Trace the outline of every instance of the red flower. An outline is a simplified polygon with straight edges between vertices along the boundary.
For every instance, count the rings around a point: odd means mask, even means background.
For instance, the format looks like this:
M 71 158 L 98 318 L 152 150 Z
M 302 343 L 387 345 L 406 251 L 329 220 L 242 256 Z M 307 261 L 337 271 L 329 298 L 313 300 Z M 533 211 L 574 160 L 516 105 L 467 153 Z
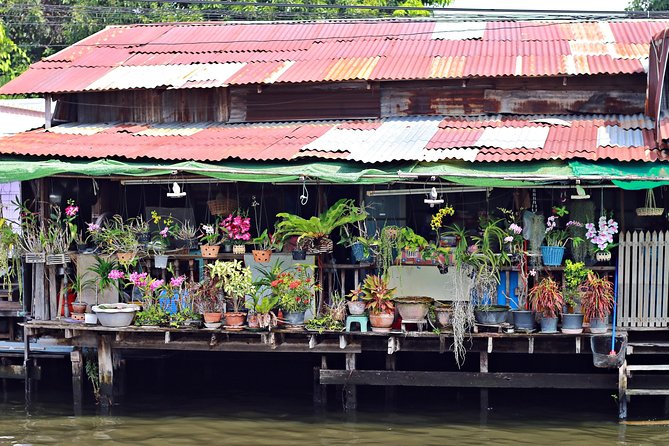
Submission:
M 295 280 L 289 284 L 289 288 L 292 289 L 293 289 L 297 288 L 300 284 L 301 282 L 299 280 Z
M 277 279 L 273 281 L 272 280 L 271 285 L 272 287 L 276 287 L 280 282 L 281 284 L 281 280 Z

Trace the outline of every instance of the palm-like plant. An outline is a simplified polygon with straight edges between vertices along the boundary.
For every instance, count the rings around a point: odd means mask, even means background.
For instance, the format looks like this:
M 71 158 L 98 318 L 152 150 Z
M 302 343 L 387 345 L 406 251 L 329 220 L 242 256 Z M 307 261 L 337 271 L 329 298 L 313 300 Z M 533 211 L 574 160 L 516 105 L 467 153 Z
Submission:
M 613 283 L 606 278 L 599 277 L 596 273 L 589 271 L 583 286 L 584 291 L 581 298 L 582 311 L 589 319 L 602 318 L 606 318 L 610 314 L 614 300 L 613 294 L 614 290 Z
M 545 277 L 529 291 L 530 303 L 532 310 L 542 314 L 544 318 L 555 318 L 562 310 L 564 303 L 563 295 L 557 282 L 552 277 Z

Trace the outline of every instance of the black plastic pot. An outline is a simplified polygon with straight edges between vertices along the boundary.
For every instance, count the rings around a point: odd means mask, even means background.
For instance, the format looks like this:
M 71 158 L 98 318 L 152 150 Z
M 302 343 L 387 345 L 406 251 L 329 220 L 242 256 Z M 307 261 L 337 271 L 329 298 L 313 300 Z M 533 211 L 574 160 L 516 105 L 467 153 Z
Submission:
M 293 260 L 305 260 L 306 258 L 306 250 L 302 249 L 296 249 L 291 252 Z

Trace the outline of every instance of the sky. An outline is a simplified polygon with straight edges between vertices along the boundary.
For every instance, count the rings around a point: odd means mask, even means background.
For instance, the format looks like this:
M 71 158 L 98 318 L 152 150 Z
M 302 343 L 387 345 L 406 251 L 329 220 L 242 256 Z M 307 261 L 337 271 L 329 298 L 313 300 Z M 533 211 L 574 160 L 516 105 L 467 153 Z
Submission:
M 454 0 L 450 7 L 461 8 L 492 9 L 535 9 L 540 10 L 544 9 L 555 10 L 574 10 L 597 11 L 614 11 L 623 10 L 628 4 L 630 0 L 562 0 L 551 2 L 539 2 L 536 0 Z

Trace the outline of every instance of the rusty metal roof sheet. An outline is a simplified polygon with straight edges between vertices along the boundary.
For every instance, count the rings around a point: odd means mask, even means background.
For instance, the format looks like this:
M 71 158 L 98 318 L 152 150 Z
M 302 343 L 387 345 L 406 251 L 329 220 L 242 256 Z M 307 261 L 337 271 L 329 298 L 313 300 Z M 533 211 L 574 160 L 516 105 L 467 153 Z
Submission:
M 669 26 L 669 20 L 634 20 L 610 22 L 467 22 L 459 23 L 428 20 L 394 19 L 396 20 L 331 22 L 241 23 L 224 22 L 130 25 L 109 27 L 66 49 L 31 66 L 26 73 L 0 88 L 0 94 L 49 93 L 147 88 L 206 88 L 229 85 L 312 82 L 332 82 L 352 80 L 383 81 L 418 79 L 451 79 L 467 77 L 586 75 L 643 72 L 648 55 L 648 45 L 654 33 Z
M 67 124 L 19 134 L 0 139 L 0 153 L 37 156 L 101 158 L 214 161 L 233 159 L 260 161 L 302 158 L 342 159 L 368 163 L 381 163 L 401 160 L 416 161 L 436 161 L 450 159 L 469 161 L 522 161 L 552 159 L 602 159 L 650 161 L 656 158 L 655 143 L 653 139 L 653 122 L 641 115 L 589 115 L 532 116 L 492 115 L 475 118 L 434 116 L 402 117 L 368 120 L 235 124 L 209 122 L 158 124 L 115 123 L 91 124 Z

